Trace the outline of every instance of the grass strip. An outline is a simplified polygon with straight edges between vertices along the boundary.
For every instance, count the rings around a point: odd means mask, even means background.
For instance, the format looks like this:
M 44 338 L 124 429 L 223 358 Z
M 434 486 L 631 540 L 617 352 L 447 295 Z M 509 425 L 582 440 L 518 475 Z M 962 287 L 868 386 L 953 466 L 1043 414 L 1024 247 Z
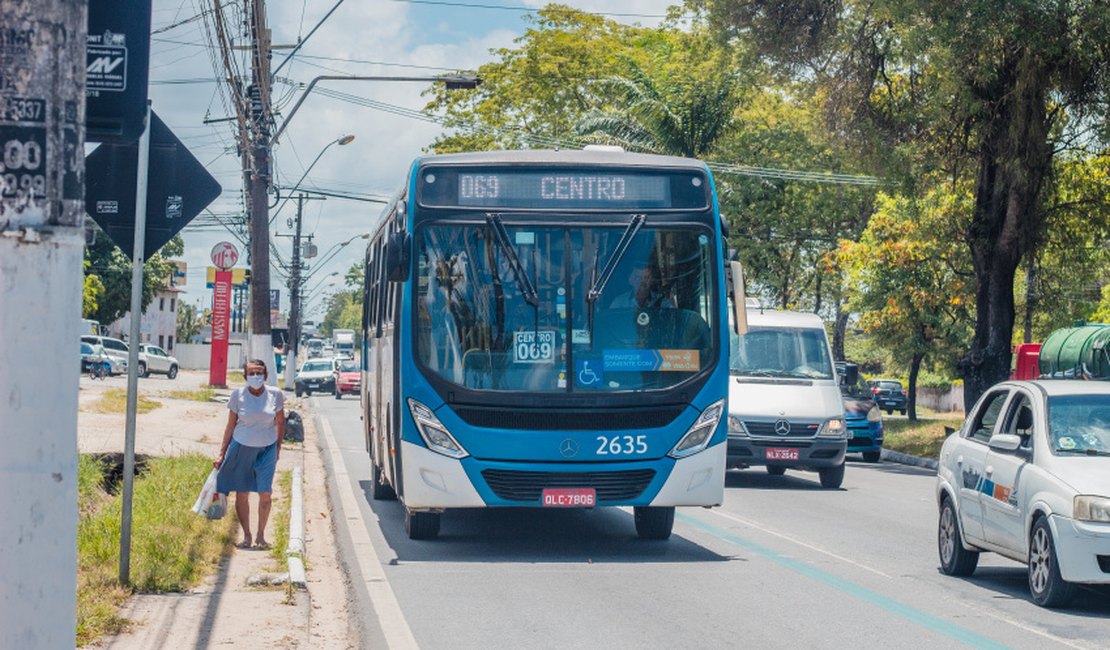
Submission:
M 90 411 L 105 414 L 123 413 L 126 411 L 127 395 L 126 389 L 109 389 L 95 402 L 87 409 Z M 161 402 L 153 400 L 140 393 L 137 399 L 136 412 L 141 414 L 150 412 L 162 406 Z
M 175 390 L 163 392 L 163 395 L 172 399 L 176 399 L 203 402 L 209 402 L 216 397 L 216 392 L 211 386 L 204 386 L 195 390 Z
M 277 478 L 275 507 L 271 515 L 272 533 L 273 544 L 269 552 L 271 557 L 279 566 L 278 571 L 282 571 L 286 565 L 285 553 L 289 539 L 289 520 L 291 504 L 292 470 L 282 470 Z
M 929 459 L 938 459 L 940 449 L 946 438 L 945 427 L 957 429 L 962 425 L 963 419 L 957 418 L 921 419 L 915 421 L 900 419 L 883 419 L 884 433 L 883 448 Z
M 144 473 L 136 477 L 133 497 L 130 566 L 131 587 L 118 582 L 121 496 L 108 497 L 100 488 L 87 487 L 100 481 L 100 476 L 89 478 L 89 473 L 98 471 L 98 463 L 82 461 L 79 465 L 79 492 L 83 491 L 79 509 L 83 513 L 78 525 L 77 641 L 81 646 L 100 636 L 125 630 L 130 623 L 118 615 L 119 609 L 132 592 L 180 592 L 198 584 L 202 578 L 216 570 L 222 556 L 232 545 L 234 518 L 228 517 L 220 521 L 210 521 L 191 512 L 192 505 L 211 468 L 211 459 L 195 453 L 182 456 L 150 459 Z M 86 506 L 90 500 L 106 501 L 98 509 Z

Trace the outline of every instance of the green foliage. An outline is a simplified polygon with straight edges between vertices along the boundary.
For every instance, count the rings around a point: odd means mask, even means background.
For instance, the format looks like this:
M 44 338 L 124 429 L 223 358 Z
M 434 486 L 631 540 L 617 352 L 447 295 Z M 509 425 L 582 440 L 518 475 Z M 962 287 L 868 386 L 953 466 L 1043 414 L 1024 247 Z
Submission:
M 97 312 L 99 302 L 102 298 L 105 292 L 105 286 L 98 276 L 87 273 L 90 263 L 88 260 L 84 260 L 84 266 L 86 273 L 83 283 L 82 318 L 89 318 Z
M 86 277 L 95 277 L 104 290 L 96 302 L 95 312 L 86 312 L 86 317 L 92 318 L 105 325 L 114 322 L 130 310 L 132 265 L 129 259 L 101 229 L 97 228 L 95 241 L 85 251 Z M 141 304 L 143 309 L 152 301 L 156 292 L 166 287 L 175 267 L 167 258 L 183 255 L 184 241 L 177 235 L 144 263 L 144 280 Z
M 335 329 L 350 329 L 361 333 L 362 295 L 361 289 L 338 291 L 327 298 L 327 311 L 319 326 L 322 335 L 329 338 Z
M 177 457 L 152 459 L 135 481 L 132 508 L 131 586 L 118 583 L 119 540 L 122 502 L 119 494 L 109 500 L 102 491 L 83 490 L 79 509 L 83 514 L 78 523 L 78 583 L 77 642 L 81 646 L 101 635 L 125 629 L 129 622 L 118 616 L 118 610 L 133 589 L 140 592 L 181 592 L 197 584 L 203 577 L 215 570 L 222 554 L 233 541 L 234 517 L 213 523 L 189 511 L 211 468 L 211 459 L 196 453 Z M 97 472 L 96 463 L 82 462 L 79 466 L 79 485 L 92 485 L 97 479 L 80 477 L 81 472 Z M 99 510 L 87 507 L 90 500 L 107 501 Z
M 1101 296 L 1101 300 L 1098 307 L 1095 312 L 1090 315 L 1090 322 L 1101 323 L 1110 323 L 1110 282 L 1102 287 Z
M 203 326 L 203 316 L 198 306 L 179 301 L 178 305 L 176 329 L 176 341 L 183 343 L 188 343 L 194 336 L 198 336 Z

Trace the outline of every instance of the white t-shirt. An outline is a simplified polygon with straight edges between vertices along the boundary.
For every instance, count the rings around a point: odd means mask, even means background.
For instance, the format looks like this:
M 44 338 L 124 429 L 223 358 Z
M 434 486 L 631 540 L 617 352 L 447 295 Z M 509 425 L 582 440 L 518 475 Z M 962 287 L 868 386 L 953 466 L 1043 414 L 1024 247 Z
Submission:
M 264 447 L 274 443 L 277 439 L 275 416 L 284 409 L 284 395 L 280 388 L 265 386 L 264 392 L 257 396 L 249 392 L 247 387 L 238 388 L 232 391 L 228 404 L 229 409 L 237 414 L 238 418 L 233 434 L 233 439 L 246 446 L 255 447 Z

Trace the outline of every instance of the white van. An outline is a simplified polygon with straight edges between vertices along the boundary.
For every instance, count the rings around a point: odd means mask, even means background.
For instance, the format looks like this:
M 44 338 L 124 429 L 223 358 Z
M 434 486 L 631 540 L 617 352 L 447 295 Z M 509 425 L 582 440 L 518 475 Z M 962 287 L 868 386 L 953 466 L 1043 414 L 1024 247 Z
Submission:
M 824 488 L 839 488 L 843 481 L 847 438 L 843 406 L 830 346 L 822 320 L 814 314 L 748 308 L 747 313 L 748 332 L 743 336 L 731 335 L 729 406 L 727 459 L 729 468 L 744 468 L 763 465 L 771 475 L 782 475 L 787 468 L 816 470 Z

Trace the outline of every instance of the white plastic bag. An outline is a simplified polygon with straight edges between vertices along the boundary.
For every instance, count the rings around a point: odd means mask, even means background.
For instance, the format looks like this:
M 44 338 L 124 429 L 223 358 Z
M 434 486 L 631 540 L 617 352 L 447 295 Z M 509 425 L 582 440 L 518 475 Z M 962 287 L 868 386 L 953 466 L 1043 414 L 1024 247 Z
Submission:
M 199 496 L 192 509 L 196 513 L 211 519 L 221 519 L 226 513 L 226 495 L 217 492 L 217 480 L 218 470 L 213 469 L 206 480 Z

